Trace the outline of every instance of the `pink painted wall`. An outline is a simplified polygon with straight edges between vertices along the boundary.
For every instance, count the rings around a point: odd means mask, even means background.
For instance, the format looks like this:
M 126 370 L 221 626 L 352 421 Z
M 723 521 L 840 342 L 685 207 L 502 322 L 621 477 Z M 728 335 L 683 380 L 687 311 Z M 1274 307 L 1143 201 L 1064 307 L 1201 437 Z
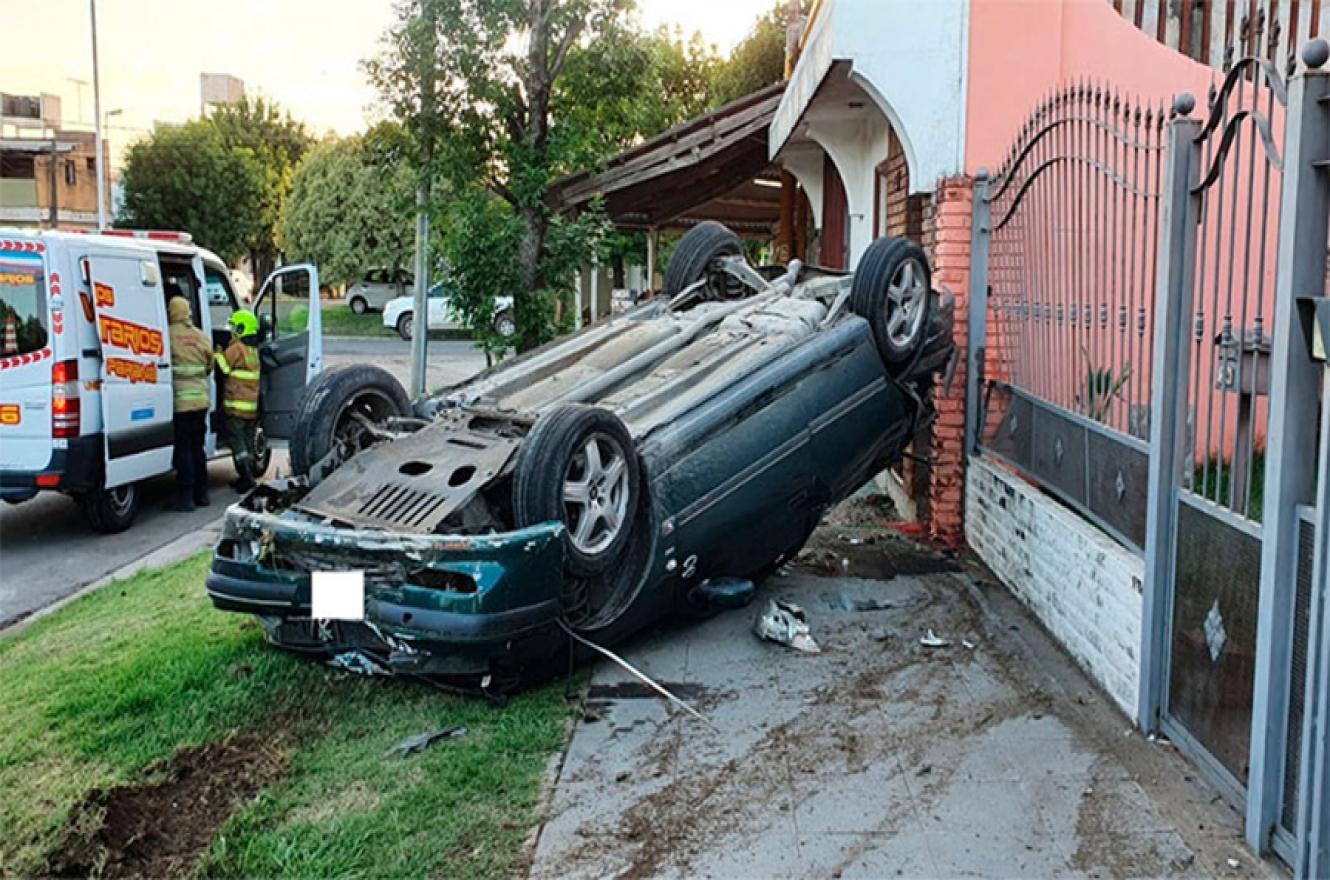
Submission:
M 995 170 L 1035 103 L 1058 85 L 1080 78 L 1101 82 L 1141 98 L 1169 104 L 1178 92 L 1191 91 L 1202 108 L 1206 91 L 1217 72 L 1193 61 L 1147 36 L 1115 12 L 1108 0 L 971 0 L 970 12 L 965 167 L 972 174 L 981 168 Z

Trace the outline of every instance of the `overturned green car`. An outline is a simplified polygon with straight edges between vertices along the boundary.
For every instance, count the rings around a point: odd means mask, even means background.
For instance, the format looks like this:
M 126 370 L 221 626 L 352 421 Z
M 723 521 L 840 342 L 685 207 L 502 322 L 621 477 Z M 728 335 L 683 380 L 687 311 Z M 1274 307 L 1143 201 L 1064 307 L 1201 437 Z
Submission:
M 561 667 L 576 636 L 598 644 L 612 643 L 670 614 L 707 612 L 736 598 L 712 587 L 731 578 L 758 581 L 800 550 L 825 511 L 903 455 L 911 440 L 933 419 L 932 384 L 953 355 L 951 299 L 933 292 L 924 251 L 907 240 L 880 239 L 866 250 L 855 275 L 803 265 L 754 268 L 743 258 L 739 238 L 720 224 L 703 223 L 684 236 L 667 267 L 664 296 L 412 403 L 395 380 L 374 366 L 327 372 L 305 392 L 290 453 L 296 477 L 264 483 L 228 511 L 206 586 L 216 608 L 257 615 L 271 643 L 361 671 L 478 677 L 494 688 Z M 364 572 L 364 620 L 312 619 L 311 574 L 326 571 Z

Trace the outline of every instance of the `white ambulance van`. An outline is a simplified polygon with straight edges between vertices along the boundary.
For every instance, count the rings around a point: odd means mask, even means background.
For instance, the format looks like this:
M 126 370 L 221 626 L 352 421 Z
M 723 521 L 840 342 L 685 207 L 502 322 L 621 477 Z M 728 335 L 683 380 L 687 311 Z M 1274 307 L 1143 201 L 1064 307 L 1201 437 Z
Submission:
M 186 233 L 109 230 L 99 234 L 0 228 L 0 499 L 17 505 L 42 491 L 58 491 L 80 503 L 93 529 L 110 534 L 130 527 L 140 503 L 140 482 L 170 472 L 173 452 L 171 360 L 166 303 L 171 296 L 184 296 L 191 304 L 195 324 L 219 346 L 229 343 L 228 319 L 238 305 L 229 269 L 219 257 L 195 245 Z M 303 264 L 280 268 L 265 281 L 251 308 L 259 315 L 262 333 L 261 448 L 265 450 L 259 473 L 268 469 L 267 440 L 289 437 L 297 402 L 306 384 L 323 369 L 317 268 Z M 214 386 L 206 446 L 210 458 L 227 454 L 219 385 Z M 305 328 L 293 330 L 290 314 L 302 305 L 309 312 Z

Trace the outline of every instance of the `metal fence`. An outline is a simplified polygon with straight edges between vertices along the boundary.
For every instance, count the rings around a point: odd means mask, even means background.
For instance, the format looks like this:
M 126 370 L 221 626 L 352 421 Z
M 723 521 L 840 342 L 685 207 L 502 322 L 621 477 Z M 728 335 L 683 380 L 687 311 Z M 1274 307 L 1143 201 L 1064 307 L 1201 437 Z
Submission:
M 979 225 L 992 229 L 982 244 L 987 256 L 986 319 L 984 370 L 985 413 L 979 439 L 985 448 L 1035 477 L 1131 546 L 1143 547 L 1154 299 L 1166 114 L 1163 108 L 1142 105 L 1102 86 L 1078 82 L 1052 94 L 1035 108 L 993 180 L 982 184 L 975 196 L 985 216 Z
M 1145 557 L 1139 716 L 1147 730 L 1163 730 L 1235 800 L 1246 803 L 1248 840 L 1257 850 L 1274 849 L 1306 876 L 1330 876 L 1330 578 L 1330 375 L 1313 364 L 1297 319 L 1298 298 L 1328 296 L 1327 255 L 1330 232 L 1330 44 L 1318 39 L 1304 48 L 1301 65 L 1285 81 L 1279 66 L 1255 55 L 1234 61 L 1197 114 L 1193 98 L 1182 94 L 1169 110 L 1138 105 L 1103 87 L 1077 82 L 1034 107 L 997 174 L 976 184 L 970 308 L 969 400 L 968 447 L 1004 460 Z

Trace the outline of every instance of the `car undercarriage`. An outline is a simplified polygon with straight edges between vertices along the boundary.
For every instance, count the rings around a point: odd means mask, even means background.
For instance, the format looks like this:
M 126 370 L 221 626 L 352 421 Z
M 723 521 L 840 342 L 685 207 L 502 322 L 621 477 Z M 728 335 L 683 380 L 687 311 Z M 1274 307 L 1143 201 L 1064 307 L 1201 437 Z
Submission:
M 548 671 L 570 646 L 569 634 L 608 644 L 671 613 L 706 614 L 726 605 L 707 586 L 734 577 L 757 581 L 799 550 L 824 511 L 901 457 L 911 440 L 933 417 L 931 390 L 936 375 L 952 358 L 950 302 L 932 291 L 922 250 L 909 241 L 882 239 L 869 249 L 855 275 L 799 265 L 753 268 L 743 257 L 736 236 L 717 224 L 702 224 L 682 240 L 667 270 L 663 297 L 501 364 L 459 385 L 410 403 L 393 380 L 372 366 L 327 373 L 305 392 L 290 453 L 295 477 L 262 485 L 228 512 L 207 588 L 217 608 L 257 614 L 274 645 L 321 655 L 355 671 L 477 676 L 492 686 Z M 312 617 L 311 575 L 320 572 L 364 572 L 364 620 L 322 620 Z

